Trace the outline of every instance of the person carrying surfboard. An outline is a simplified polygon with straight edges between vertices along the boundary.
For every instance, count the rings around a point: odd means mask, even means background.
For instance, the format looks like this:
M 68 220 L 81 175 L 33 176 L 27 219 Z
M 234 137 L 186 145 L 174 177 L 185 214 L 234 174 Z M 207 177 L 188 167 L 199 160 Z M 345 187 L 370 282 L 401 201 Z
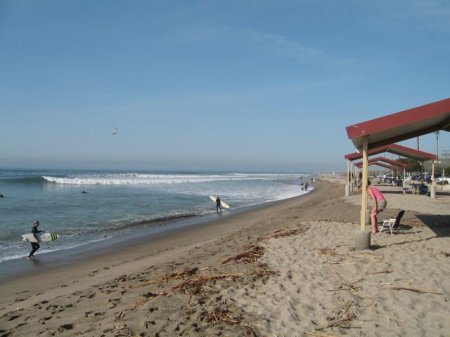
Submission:
M 37 242 L 31 242 L 32 251 L 29 253 L 28 259 L 29 259 L 33 258 L 34 254 L 40 247 L 39 243 L 40 239 L 38 234 L 44 231 L 37 230 L 40 224 L 38 220 L 36 220 L 33 222 L 33 226 L 31 232 L 35 238 L 36 238 Z
M 216 198 L 216 210 L 217 214 L 218 212 L 222 212 L 221 203 L 220 197 L 218 195 Z

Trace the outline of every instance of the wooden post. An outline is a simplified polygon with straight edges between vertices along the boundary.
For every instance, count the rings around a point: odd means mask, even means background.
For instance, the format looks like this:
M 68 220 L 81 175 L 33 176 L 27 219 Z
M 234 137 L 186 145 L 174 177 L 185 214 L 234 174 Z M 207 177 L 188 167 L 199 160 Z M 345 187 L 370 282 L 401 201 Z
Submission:
M 347 184 L 350 184 L 351 180 L 351 168 L 349 162 L 351 161 L 347 160 Z
M 360 221 L 361 227 L 361 231 L 365 231 L 367 208 L 368 201 L 367 203 L 367 193 L 366 188 L 367 190 L 368 174 L 368 140 L 366 136 L 363 140 L 363 156 L 362 160 L 363 164 L 362 169 L 363 169 L 362 174 L 362 191 L 361 195 L 362 199 L 361 204 L 361 217 Z
M 347 197 L 351 195 L 352 173 L 350 162 L 350 160 L 347 160 L 347 182 L 345 186 L 345 196 Z

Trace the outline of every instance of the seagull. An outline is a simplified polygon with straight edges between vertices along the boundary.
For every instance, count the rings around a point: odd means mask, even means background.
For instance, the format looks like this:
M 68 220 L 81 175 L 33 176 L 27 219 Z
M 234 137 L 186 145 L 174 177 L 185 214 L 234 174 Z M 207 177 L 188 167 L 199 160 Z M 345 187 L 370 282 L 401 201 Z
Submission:
M 116 127 L 112 133 L 112 135 L 117 135 L 118 134 L 118 130 Z

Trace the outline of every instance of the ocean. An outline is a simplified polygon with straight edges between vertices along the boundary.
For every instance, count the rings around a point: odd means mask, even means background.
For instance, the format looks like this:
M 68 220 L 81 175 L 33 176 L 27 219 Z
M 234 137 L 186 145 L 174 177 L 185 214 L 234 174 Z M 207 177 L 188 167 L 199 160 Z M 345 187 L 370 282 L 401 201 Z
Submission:
M 300 188 L 301 178 L 310 185 L 310 175 L 306 173 L 287 174 L 271 173 L 188 172 L 101 171 L 85 170 L 22 170 L 0 169 L 0 218 L 0 263 L 27 256 L 30 249 L 30 244 L 21 240 L 21 235 L 31 231 L 33 219 L 40 220 L 40 230 L 56 232 L 61 236 L 56 241 L 41 244 L 40 254 L 90 245 L 100 242 L 106 244 L 114 239 L 139 233 L 149 234 L 163 231 L 170 228 L 175 224 L 182 226 L 184 220 L 189 219 L 190 223 L 207 218 L 213 219 L 217 217 L 215 206 L 208 195 L 219 195 L 222 200 L 231 206 L 230 211 L 223 211 L 223 216 L 254 206 L 298 196 L 307 193 Z

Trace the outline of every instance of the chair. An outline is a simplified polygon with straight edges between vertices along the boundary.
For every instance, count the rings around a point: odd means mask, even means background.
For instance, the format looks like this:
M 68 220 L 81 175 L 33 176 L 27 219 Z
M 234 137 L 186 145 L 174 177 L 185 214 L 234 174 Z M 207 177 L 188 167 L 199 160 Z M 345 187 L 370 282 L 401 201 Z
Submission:
M 381 226 L 378 227 L 380 233 L 384 230 L 390 229 L 391 234 L 393 234 L 393 230 L 398 230 L 400 225 L 401 218 L 402 218 L 405 212 L 405 210 L 401 210 L 398 214 L 396 218 L 391 218 L 387 220 L 384 220 Z

